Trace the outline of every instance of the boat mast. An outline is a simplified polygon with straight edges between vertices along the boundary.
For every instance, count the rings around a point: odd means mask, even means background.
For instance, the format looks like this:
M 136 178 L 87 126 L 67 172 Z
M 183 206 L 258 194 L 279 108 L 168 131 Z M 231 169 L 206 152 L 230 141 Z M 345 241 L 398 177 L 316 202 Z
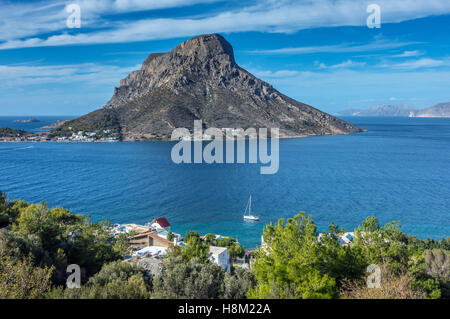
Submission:
M 249 203 L 249 217 L 251 214 L 251 196 L 250 194 Z
M 249 204 L 248 202 L 247 202 L 244 213 L 244 218 L 246 216 Z

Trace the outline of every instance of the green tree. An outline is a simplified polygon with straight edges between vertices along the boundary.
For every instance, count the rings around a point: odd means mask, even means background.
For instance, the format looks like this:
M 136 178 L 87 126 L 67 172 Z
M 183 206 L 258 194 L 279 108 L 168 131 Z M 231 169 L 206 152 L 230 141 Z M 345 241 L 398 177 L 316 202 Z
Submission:
M 134 275 L 125 280 L 116 280 L 108 283 L 104 286 L 89 285 L 84 288 L 81 292 L 81 297 L 84 299 L 147 299 L 151 297 L 151 293 L 148 289 L 142 276 Z
M 384 227 L 380 225 L 376 217 L 372 217 L 367 218 L 356 230 L 354 243 L 352 245 L 352 249 L 355 251 L 356 255 L 363 259 L 363 263 L 369 264 L 388 265 L 393 273 L 406 271 L 410 255 L 408 248 L 401 240 L 402 236 L 399 222 L 391 222 L 385 225 Z
M 209 259 L 209 244 L 204 241 L 203 241 L 198 237 L 194 236 L 190 236 L 188 241 L 186 242 L 186 246 L 182 249 L 181 254 L 184 260 L 188 261 L 192 259 L 192 258 L 196 258 L 202 262 L 207 263 Z
M 7 200 L 6 194 L 2 192 L 0 192 L 0 228 L 8 226 L 10 223 L 10 217 L 8 212 L 9 208 L 9 204 Z
M 118 261 L 105 264 L 97 274 L 90 278 L 88 282 L 80 288 L 64 289 L 61 287 L 54 289 L 47 296 L 52 299 L 146 299 L 151 297 L 151 277 L 147 275 L 144 269 L 129 262 Z
M 351 246 L 342 245 L 340 238 L 345 232 L 345 229 L 337 227 L 333 222 L 328 228 L 328 232 L 323 231 L 320 236 L 316 252 L 319 256 L 318 261 L 318 269 L 323 272 L 336 279 L 337 286 L 340 286 L 341 281 L 345 279 L 357 279 L 364 275 L 367 265 L 359 260 L 355 252 Z
M 114 247 L 114 251 L 122 256 L 126 256 L 130 254 L 131 253 L 129 239 L 130 235 L 121 233 L 116 236 L 115 239 L 113 249 Z
M 20 235 L 16 233 L 5 228 L 0 229 L 0 259 L 8 256 L 15 260 L 20 260 L 26 257 L 30 257 L 35 265 L 40 266 L 47 265 L 51 265 L 52 260 L 49 256 L 47 251 L 45 251 L 40 240 L 40 238 L 35 235 Z
M 108 224 L 104 222 L 94 223 L 90 223 L 89 218 L 85 218 L 82 223 L 78 224 L 75 228 L 72 228 L 70 239 L 70 248 L 67 252 L 68 264 L 77 264 L 84 269 L 85 275 L 88 277 L 99 271 L 104 263 L 115 261 L 121 258 L 121 256 L 114 248 L 112 244 L 114 240 L 112 236 L 107 229 Z
M 211 245 L 215 246 L 216 244 L 216 236 L 214 234 L 210 233 L 209 233 L 205 235 L 205 241 L 210 245 Z
M 62 283 L 65 276 L 65 269 L 68 264 L 77 264 L 82 267 L 83 275 L 83 280 L 99 271 L 104 263 L 120 259 L 121 253 L 119 245 L 116 247 L 113 246 L 114 239 L 106 227 L 110 224 L 106 222 L 91 223 L 89 217 L 85 217 L 71 213 L 67 210 L 60 207 L 49 209 L 45 203 L 23 206 L 20 210 L 19 216 L 13 226 L 13 230 L 22 237 L 33 236 L 38 238 L 42 246 L 42 248 L 49 256 L 52 264 L 56 267 L 55 277 L 56 283 Z
M 6 194 L 0 191 L 0 228 L 6 227 L 13 223 L 16 218 L 17 218 L 18 214 L 18 210 L 15 202 L 12 202 L 8 201 Z
M 154 280 L 154 288 L 152 297 L 162 299 L 204 299 L 219 298 L 222 296 L 224 288 L 224 271 L 222 267 L 211 263 L 203 263 L 197 258 L 193 258 L 187 262 L 180 257 L 175 258 L 168 258 L 165 263 L 161 275 L 156 276 Z
M 228 252 L 231 258 L 239 257 L 243 257 L 245 254 L 245 250 L 236 240 L 236 239 L 229 237 L 220 237 L 219 239 L 215 240 L 215 246 L 224 247 L 228 248 Z
M 8 256 L 5 256 L 0 261 L 0 299 L 33 299 L 44 298 L 51 285 L 51 278 L 53 270 L 53 267 L 45 267 L 41 268 L 34 266 L 32 260 L 28 257 L 21 260 L 15 260 Z
M 248 297 L 253 298 L 333 298 L 337 293 L 335 280 L 319 269 L 320 259 L 319 249 L 320 245 L 317 239 L 315 226 L 310 216 L 306 217 L 304 213 L 301 213 L 287 220 L 280 219 L 276 225 L 270 224 L 265 227 L 263 235 L 264 244 L 255 254 L 255 260 L 253 264 L 253 269 L 257 282 L 256 287 L 249 290 Z
M 114 261 L 116 262 L 111 262 L 104 265 L 99 272 L 89 279 L 88 284 L 89 285 L 105 286 L 110 282 L 118 280 L 122 280 L 124 281 L 135 275 L 139 276 L 143 278 L 146 285 L 148 285 L 151 289 L 151 276 L 147 275 L 146 270 L 132 262 L 122 261 Z
M 174 234 L 173 233 L 169 231 L 167 236 L 167 240 L 169 241 L 173 241 L 175 238 Z
M 32 204 L 20 211 L 20 214 L 13 229 L 20 235 L 27 235 L 29 234 L 37 236 L 41 241 L 43 248 L 53 257 L 59 247 L 65 238 L 66 226 L 64 222 L 69 218 L 70 214 L 66 210 L 58 209 L 49 210 L 46 204 L 42 203 L 43 204 Z
M 191 230 L 192 231 L 188 231 L 185 236 L 184 239 L 185 242 L 188 242 L 191 238 L 196 237 L 194 238 L 199 238 L 199 236 L 198 232 Z
M 240 268 L 236 268 L 232 274 L 225 273 L 224 284 L 224 289 L 223 298 L 228 299 L 245 299 L 247 293 L 250 288 L 255 286 L 256 282 L 255 277 L 251 271 L 244 269 Z

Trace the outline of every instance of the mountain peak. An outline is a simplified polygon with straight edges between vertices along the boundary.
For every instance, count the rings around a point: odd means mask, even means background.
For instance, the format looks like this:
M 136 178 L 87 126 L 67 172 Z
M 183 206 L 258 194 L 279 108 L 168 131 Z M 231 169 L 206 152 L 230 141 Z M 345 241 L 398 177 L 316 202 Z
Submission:
M 88 132 L 110 132 L 127 140 L 160 139 L 170 139 L 170 135 L 174 128 L 181 127 L 192 129 L 194 121 L 201 119 L 206 127 L 229 128 L 265 128 L 276 127 L 280 128 L 280 136 L 286 137 L 361 132 L 360 128 L 333 117 L 310 106 L 294 100 L 280 93 L 269 84 L 257 78 L 236 64 L 231 44 L 218 34 L 208 34 L 192 38 L 182 43 L 167 53 L 153 53 L 146 58 L 140 70 L 133 71 L 124 79 L 120 81 L 120 87 L 116 88 L 113 96 L 104 107 L 85 116 L 71 121 L 60 128 L 55 134 L 69 133 L 69 127 L 76 127 Z
M 215 58 L 227 63 L 235 64 L 234 53 L 232 45 L 222 36 L 219 34 L 208 34 L 195 37 L 185 41 L 167 53 L 151 53 L 146 59 L 143 64 L 142 69 L 146 69 L 153 61 L 162 62 L 157 58 L 162 57 L 168 58 L 181 57 L 186 57 L 181 62 L 191 61 L 192 62 L 203 62 Z
M 219 34 L 208 34 L 204 35 L 201 35 L 190 39 L 182 43 L 170 52 L 174 52 L 184 54 L 191 54 L 195 52 L 202 53 L 208 53 L 210 56 L 224 54 L 230 56 L 234 60 L 234 55 L 233 48 L 229 42 L 225 38 Z

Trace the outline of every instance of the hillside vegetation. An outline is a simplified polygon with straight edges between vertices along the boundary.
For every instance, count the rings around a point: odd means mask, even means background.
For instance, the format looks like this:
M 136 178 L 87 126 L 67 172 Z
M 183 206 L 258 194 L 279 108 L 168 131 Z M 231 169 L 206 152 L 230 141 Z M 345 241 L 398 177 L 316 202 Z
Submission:
M 31 204 L 20 200 L 10 201 L 1 192 L 0 202 L 0 298 L 132 298 L 372 298 L 448 298 L 450 294 L 450 275 L 449 270 L 450 238 L 439 240 L 421 240 L 401 232 L 399 223 L 393 222 L 381 226 L 375 217 L 369 217 L 356 229 L 354 242 L 348 245 L 342 245 L 338 238 L 345 230 L 331 223 L 328 230 L 320 235 L 311 217 L 301 213 L 294 217 L 267 225 L 264 230 L 264 245 L 255 251 L 251 270 L 236 268 L 229 275 L 221 267 L 210 262 L 208 256 L 208 248 L 211 243 L 228 247 L 235 256 L 243 255 L 243 249 L 232 239 L 217 241 L 210 235 L 203 239 L 194 231 L 188 232 L 185 237 L 186 247 L 171 248 L 163 263 L 163 269 L 160 275 L 152 276 L 144 269 L 133 263 L 121 261 L 128 250 L 128 236 L 112 237 L 106 221 L 94 223 L 86 216 L 74 214 L 63 208 L 48 208 L 45 203 Z M 82 288 L 66 288 L 67 268 L 71 264 L 79 264 L 82 274 Z M 380 288 L 369 288 L 366 282 L 368 274 L 367 267 L 372 264 L 378 265 L 381 275 Z

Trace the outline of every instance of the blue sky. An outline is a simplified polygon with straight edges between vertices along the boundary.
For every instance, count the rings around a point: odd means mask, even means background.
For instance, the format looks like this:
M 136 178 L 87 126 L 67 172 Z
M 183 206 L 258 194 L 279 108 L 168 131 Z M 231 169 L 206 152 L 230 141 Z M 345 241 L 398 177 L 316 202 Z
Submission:
M 426 107 L 437 103 L 450 101 L 450 39 L 450 0 L 376 0 L 366 1 L 344 0 L 264 0 L 256 1 L 234 0 L 111 0 L 67 1 L 0 1 L 0 115 L 81 115 L 103 106 L 112 95 L 114 87 L 130 72 L 138 68 L 148 54 L 168 51 L 191 36 L 219 32 L 233 45 L 237 62 L 252 73 L 274 85 L 276 89 L 298 100 L 330 113 L 349 108 L 369 107 L 378 104 L 406 104 L 416 107 Z M 71 3 L 79 4 L 81 11 L 81 28 L 67 28 L 66 21 L 70 14 L 64 9 Z M 378 4 L 381 10 L 381 28 L 368 28 L 366 21 L 369 14 L 366 10 L 370 3 Z

